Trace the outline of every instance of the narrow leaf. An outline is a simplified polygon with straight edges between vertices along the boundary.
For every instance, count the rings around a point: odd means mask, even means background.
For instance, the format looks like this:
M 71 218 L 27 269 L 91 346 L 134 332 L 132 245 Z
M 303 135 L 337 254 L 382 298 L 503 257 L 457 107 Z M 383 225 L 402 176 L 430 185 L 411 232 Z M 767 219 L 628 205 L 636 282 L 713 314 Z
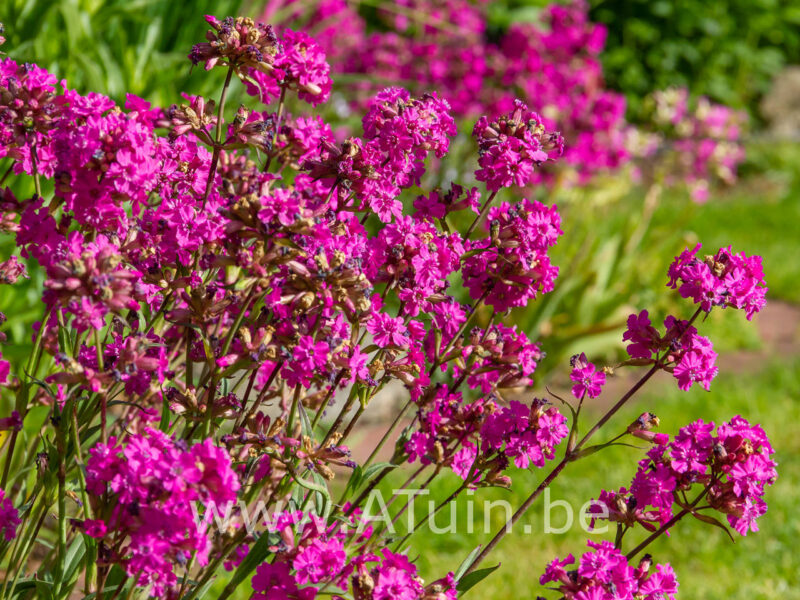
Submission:
M 473 563 L 475 559 L 478 555 L 482 547 L 481 545 L 478 545 L 465 559 L 460 565 L 454 574 L 454 578 L 457 583 Z
M 459 597 L 464 594 L 470 589 L 487 577 L 499 567 L 500 563 L 494 566 L 474 571 L 462 577 L 457 586 L 457 590 L 459 593 Z

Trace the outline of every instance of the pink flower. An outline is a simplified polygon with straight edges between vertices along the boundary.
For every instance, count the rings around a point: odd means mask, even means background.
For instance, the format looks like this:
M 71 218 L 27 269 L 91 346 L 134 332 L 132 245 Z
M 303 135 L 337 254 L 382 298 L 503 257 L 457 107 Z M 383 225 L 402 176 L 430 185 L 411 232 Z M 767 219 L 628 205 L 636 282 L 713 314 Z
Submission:
M 0 419 L 0 431 L 16 430 L 17 431 L 22 429 L 23 421 L 18 411 L 14 410 L 9 417 L 7 417 Z M 0 372 L 0 383 L 4 383 L 1 370 Z M 1 363 L 0 367 L 2 367 Z M 7 378 L 7 371 L 6 376 Z
M 312 371 L 324 367 L 328 360 L 329 346 L 326 342 L 321 341 L 317 342 L 310 336 L 303 336 L 293 350 L 293 357 L 294 365 L 299 369 Z
M 691 338 L 691 346 L 685 350 L 675 367 L 673 373 L 681 390 L 687 390 L 695 383 L 700 383 L 704 389 L 709 390 L 711 381 L 719 371 L 715 364 L 717 355 L 708 339 L 694 334 Z
M 88 519 L 83 522 L 83 528 L 88 536 L 98 539 L 104 538 L 107 532 L 107 527 L 105 522 L 101 520 L 88 520 Z
M 628 561 L 621 551 L 608 541 L 597 543 L 588 540 L 587 544 L 592 549 L 584 553 L 579 559 L 577 571 L 567 572 L 563 567 L 575 562 L 571 554 L 563 561 L 555 560 L 550 563 L 540 579 L 540 584 L 554 583 L 567 600 L 607 600 L 613 597 L 622 599 L 643 598 L 647 600 L 667 599 L 674 600 L 678 584 L 672 569 L 669 564 L 655 565 L 655 570 L 650 573 L 651 561 L 649 556 L 645 557 L 635 569 L 629 565 Z M 613 589 L 613 595 L 608 591 Z
M 466 481 L 474 464 L 477 454 L 476 448 L 471 444 L 466 444 L 453 455 L 451 467 L 454 473 Z
M 384 548 L 381 564 L 375 570 L 375 586 L 371 597 L 375 600 L 417 600 L 422 594 L 423 589 L 417 577 L 417 569 L 405 556 L 393 553 Z
M 0 489 L 0 531 L 3 535 L 6 541 L 16 538 L 16 531 L 21 522 L 18 516 L 18 510 L 14 507 L 10 498 L 6 497 L 4 490 Z
M 490 123 L 486 117 L 481 117 L 474 127 L 473 136 L 478 140 L 480 156 L 479 161 L 480 168 L 475 174 L 478 181 L 485 181 L 489 191 L 497 191 L 503 187 L 517 186 L 523 187 L 532 182 L 534 167 L 561 155 L 564 145 L 560 134 L 546 132 L 541 117 L 527 108 L 521 101 L 515 99 L 513 111 L 502 119 Z
M 284 562 L 269 563 L 265 562 L 256 568 L 256 573 L 252 580 L 252 586 L 255 591 L 254 598 L 258 600 L 312 600 L 317 595 L 317 591 L 314 587 L 299 588 L 296 579 L 291 575 L 289 565 Z
M 210 549 L 209 530 L 194 517 L 192 503 L 213 504 L 223 511 L 225 505 L 236 498 L 239 482 L 226 452 L 208 440 L 188 448 L 185 441 L 176 441 L 159 431 L 146 428 L 143 434 L 131 434 L 122 446 L 113 438 L 90 449 L 86 467 L 87 490 L 102 505 L 107 502 L 107 518 L 103 523 L 89 522 L 89 530 L 100 536 L 104 527 L 127 539 L 130 554 L 115 558 L 141 586 L 153 585 L 160 595 L 176 582 L 175 566 L 185 564 L 190 552 L 194 550 L 201 565 L 206 563 Z
M 326 540 L 316 539 L 293 560 L 293 566 L 297 574 L 296 579 L 299 584 L 316 583 L 333 579 L 339 575 L 344 567 L 346 558 L 345 552 L 342 543 L 337 540 Z
M 496 241 L 489 238 L 473 242 L 469 250 L 476 253 L 464 260 L 462 276 L 472 299 L 476 300 L 488 292 L 484 303 L 501 310 L 525 305 L 540 294 L 552 291 L 559 269 L 551 263 L 547 252 L 550 247 L 554 246 L 562 232 L 560 228 L 561 220 L 557 208 L 524 199 L 521 204 L 514 206 L 504 203 L 489 210 L 489 222 L 497 228 Z
M 657 331 L 652 327 L 647 310 L 643 310 L 637 315 L 633 314 L 628 317 L 627 324 L 627 329 L 623 336 L 622 340 L 631 342 L 626 349 L 629 355 L 634 358 L 640 358 L 647 359 L 651 357 L 660 342 L 660 338 Z
M 367 323 L 367 330 L 372 334 L 376 344 L 381 347 L 407 347 L 411 341 L 408 335 L 408 331 L 404 323 L 403 317 L 391 317 L 385 313 L 375 312 Z
M 589 362 L 584 353 L 573 356 L 571 362 L 573 369 L 570 374 L 570 378 L 575 384 L 572 388 L 572 394 L 578 399 L 582 399 L 585 395 L 594 398 L 599 396 L 606 379 L 604 371 L 597 371 L 595 365 Z
M 2 352 L 0 352 L 0 386 L 4 386 L 8 383 L 10 371 L 10 363 L 7 361 L 2 359 Z

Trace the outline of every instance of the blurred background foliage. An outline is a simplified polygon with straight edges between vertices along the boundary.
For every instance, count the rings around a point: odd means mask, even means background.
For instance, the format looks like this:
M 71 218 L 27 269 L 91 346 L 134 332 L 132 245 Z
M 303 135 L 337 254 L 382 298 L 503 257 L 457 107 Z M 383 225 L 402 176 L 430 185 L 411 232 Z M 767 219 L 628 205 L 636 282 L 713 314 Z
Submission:
M 218 72 L 192 74 L 186 57 L 191 47 L 204 34 L 205 24 L 202 19 L 205 14 L 238 14 L 250 11 L 252 3 L 245 0 L 194 0 L 187 2 L 164 0 L 4 0 L 0 6 L 0 22 L 5 23 L 7 40 L 3 50 L 21 62 L 36 62 L 82 93 L 93 91 L 104 93 L 123 104 L 127 93 L 138 95 L 158 105 L 168 106 L 176 102 L 182 92 L 197 94 L 218 93 L 223 81 Z
M 716 1 L 676 0 L 591 0 L 591 20 L 607 25 L 608 31 L 607 47 L 601 58 L 609 85 L 624 92 L 632 109 L 636 111 L 642 97 L 650 90 L 676 86 L 687 86 L 694 94 L 705 95 L 718 102 L 737 108 L 748 109 L 753 117 L 759 114 L 759 101 L 768 92 L 773 77 L 786 65 L 796 61 L 800 51 L 800 4 L 791 0 L 732 0 Z
M 629 118 L 635 117 L 644 96 L 656 89 L 686 86 L 694 93 L 759 116 L 759 102 L 770 87 L 771 80 L 785 65 L 797 63 L 800 56 L 800 4 L 789 0 L 729 0 L 710 2 L 699 0 L 590 0 L 590 19 L 608 27 L 607 46 L 601 57 L 608 85 L 626 94 L 630 109 Z M 192 78 L 185 56 L 203 28 L 202 15 L 261 14 L 265 0 L 195 0 L 188 2 L 161 0 L 5 0 L 0 7 L 0 22 L 6 23 L 7 50 L 21 61 L 34 61 L 67 80 L 75 89 L 102 91 L 121 102 L 128 91 L 161 105 L 170 105 L 181 92 L 204 93 L 220 88 L 215 74 Z M 489 36 L 516 22 L 536 22 L 547 0 L 494 0 L 487 5 Z M 381 2 L 363 0 L 356 3 L 362 15 L 369 19 Z
M 625 93 L 629 106 L 629 118 L 635 119 L 640 111 L 642 99 L 651 91 L 675 86 L 688 88 L 694 94 L 707 96 L 715 101 L 739 109 L 747 109 L 751 116 L 760 118 L 760 101 L 769 90 L 773 78 L 787 65 L 797 63 L 800 56 L 800 4 L 791 0 L 589 0 L 591 21 L 606 25 L 608 32 L 606 47 L 601 57 L 608 86 Z M 515 22 L 538 20 L 540 9 L 549 3 L 543 0 L 507 0 L 491 3 L 489 13 L 492 27 L 502 29 Z

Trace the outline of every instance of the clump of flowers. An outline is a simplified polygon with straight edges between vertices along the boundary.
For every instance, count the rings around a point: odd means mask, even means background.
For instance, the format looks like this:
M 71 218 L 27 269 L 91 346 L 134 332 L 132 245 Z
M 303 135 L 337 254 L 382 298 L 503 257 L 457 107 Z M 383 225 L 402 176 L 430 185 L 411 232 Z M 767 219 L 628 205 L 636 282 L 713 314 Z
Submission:
M 592 549 L 582 555 L 577 564 L 577 569 L 568 571 L 566 567 L 575 564 L 575 559 L 571 554 L 562 560 L 556 559 L 548 565 L 540 580 L 540 584 L 554 583 L 565 598 L 581 600 L 585 598 L 615 598 L 629 600 L 641 598 L 645 600 L 675 599 L 678 589 L 678 582 L 674 572 L 669 564 L 657 564 L 653 569 L 652 558 L 647 554 L 635 568 L 630 565 L 628 559 L 610 542 L 596 542 L 588 541 L 587 545 Z
M 693 250 L 687 249 L 677 257 L 670 267 L 669 272 L 670 280 L 668 285 L 679 292 L 682 297 L 689 298 L 703 310 L 709 312 L 713 306 L 728 307 L 744 310 L 749 321 L 765 304 L 766 288 L 760 256 L 747 257 L 744 253 L 733 254 L 730 247 L 722 248 L 715 254 L 701 258 L 696 255 L 702 246 L 698 244 Z
M 661 363 L 667 371 L 671 372 L 677 380 L 680 389 L 687 390 L 695 383 L 700 383 L 708 392 L 711 382 L 718 373 L 716 362 L 717 355 L 710 340 L 706 337 L 698 335 L 697 329 L 688 321 L 669 316 L 664 321 L 665 332 L 663 336 L 653 328 L 647 311 L 643 310 L 637 315 L 629 315 L 626 331 L 623 335 L 623 340 L 631 342 L 627 347 L 628 354 L 642 364 Z
M 151 586 L 155 595 L 160 595 L 177 583 L 175 566 L 184 564 L 193 557 L 202 565 L 207 564 L 211 547 L 208 533 L 192 512 L 192 507 L 212 502 L 219 507 L 232 503 L 240 486 L 239 480 L 231 466 L 230 457 L 209 439 L 188 447 L 185 441 L 175 441 L 158 430 L 146 429 L 143 434 L 132 436 L 123 446 L 114 438 L 91 449 L 86 467 L 86 487 L 91 496 L 94 513 L 103 516 L 101 520 L 90 521 L 83 524 L 91 538 L 105 539 L 108 535 L 106 561 L 121 563 L 129 576 L 136 577 L 139 585 Z
M 554 290 L 559 271 L 548 253 L 564 233 L 557 206 L 531 200 L 496 202 L 498 191 L 541 182 L 543 164 L 575 159 L 550 120 L 590 120 L 599 137 L 585 142 L 583 152 L 618 126 L 616 102 L 597 93 L 593 61 L 603 36 L 575 5 L 546 11 L 554 29 L 506 39 L 498 67 L 532 98 L 559 98 L 559 110 L 536 113 L 504 91 L 493 98 L 473 129 L 479 151 L 471 189 L 438 171 L 457 131 L 454 114 L 483 105 L 450 91 L 384 88 L 366 100 L 362 131 L 342 140 L 320 116 L 288 111 L 289 104 L 315 107 L 331 96 L 330 70 L 320 45 L 305 33 L 274 29 L 246 18 L 206 18 L 211 30 L 188 54 L 194 64 L 227 71 L 219 103 L 187 94 L 182 104 L 162 109 L 130 95 L 122 107 L 100 94 L 81 95 L 38 66 L 0 59 L 0 156 L 11 185 L 0 189 L 0 232 L 16 243 L 15 257 L 0 262 L 0 284 L 15 285 L 29 272 L 43 275 L 29 355 L 21 366 L 0 358 L 0 392 L 14 410 L 0 418 L 3 442 L 0 478 L 0 558 L 16 597 L 30 587 L 30 556 L 55 597 L 69 596 L 80 580 L 85 596 L 198 599 L 219 575 L 229 580 L 217 597 L 227 599 L 242 585 L 255 599 L 310 599 L 326 595 L 364 600 L 453 600 L 506 531 L 505 527 L 460 569 L 425 584 L 405 544 L 425 522 L 412 524 L 405 539 L 393 538 L 393 526 L 408 507 L 395 502 L 419 477 L 422 490 L 447 470 L 461 477 L 456 490 L 430 512 L 432 516 L 469 489 L 510 486 L 515 468 L 551 469 L 509 522 L 511 526 L 571 463 L 594 455 L 613 442 L 589 447 L 588 442 L 657 370 L 672 372 L 683 390 L 697 383 L 708 389 L 717 369 L 711 342 L 694 327 L 697 316 L 716 307 L 743 308 L 751 318 L 765 303 L 760 260 L 724 250 L 702 261 L 688 250 L 672 265 L 669 284 L 700 306 L 689 320 L 669 316 L 662 335 L 651 325 L 647 311 L 631 316 L 625 337 L 632 358 L 623 365 L 649 367 L 644 377 L 591 428 L 582 425 L 582 407 L 599 396 L 611 371 L 576 354 L 570 375 L 576 403 L 531 394 L 546 347 L 510 322 L 508 313 Z M 614 496 L 612 519 L 657 530 L 688 509 L 683 492 L 702 485 L 709 505 L 725 514 L 744 533 L 765 510 L 762 495 L 776 475 L 767 436 L 738 417 L 716 431 L 698 422 L 672 442 L 653 431 L 658 419 L 646 412 L 623 432 L 654 444 L 630 490 Z M 676 586 L 668 567 L 630 566 L 618 547 L 602 541 L 585 554 L 575 575 L 554 564 L 546 575 L 569 598 L 673 596 Z M 389 385 L 408 398 L 368 457 L 356 462 L 350 446 L 371 403 Z M 379 483 L 393 470 L 413 464 L 408 480 L 384 507 L 392 512 L 378 524 L 365 512 Z M 525 49 L 528 43 L 549 45 L 556 65 L 539 95 L 523 84 L 538 55 Z M 437 17 L 478 32 L 483 22 L 450 1 Z M 265 107 L 226 109 L 228 90 L 239 81 Z M 448 188 L 421 189 L 430 171 Z M 375 462 L 382 448 L 394 438 L 390 460 Z
M 630 159 L 624 97 L 605 88 L 598 56 L 605 43 L 605 28 L 588 20 L 588 6 L 583 2 L 549 6 L 542 13 L 541 24 L 512 24 L 496 41 L 486 34 L 487 6 L 465 0 L 436 1 L 422 0 L 404 1 L 397 11 L 382 8 L 376 12 L 383 28 L 370 32 L 367 23 L 352 6 L 341 0 L 324 0 L 313 16 L 304 15 L 297 0 L 285 0 L 271 4 L 264 15 L 267 20 L 279 10 L 288 23 L 301 18 L 325 49 L 336 72 L 376 76 L 381 80 L 411 85 L 415 91 L 439 90 L 458 116 L 472 118 L 485 114 L 500 114 L 515 111 L 517 98 L 528 98 L 541 128 L 548 131 L 560 130 L 567 141 L 561 166 L 575 170 L 581 183 L 599 171 L 618 168 Z M 362 107 L 379 88 L 367 78 L 355 83 L 354 107 Z M 496 173 L 493 185 L 516 176 L 520 180 L 541 182 L 544 173 L 533 173 L 523 159 L 523 173 Z M 539 151 L 528 143 L 505 142 L 503 156 L 524 145 L 534 161 Z M 499 146 L 484 159 L 490 173 L 501 152 Z
M 369 549 L 369 541 L 373 528 L 365 522 L 360 511 L 356 511 L 343 526 L 329 526 L 320 517 L 300 511 L 283 511 L 273 514 L 267 528 L 278 542 L 279 549 L 273 562 L 260 564 L 252 581 L 255 598 L 269 599 L 278 597 L 305 600 L 316 598 L 318 588 L 308 584 L 315 584 L 345 593 L 349 589 L 355 598 L 376 600 L 438 598 L 456 598 L 452 572 L 445 578 L 426 587 L 418 575 L 417 567 L 403 554 L 393 552 L 385 548 L 377 555 Z
M 616 493 L 602 492 L 598 504 L 591 509 L 596 515 L 603 507 L 607 518 L 628 528 L 638 523 L 652 532 L 661 526 L 659 532 L 666 531 L 687 514 L 708 520 L 700 511 L 712 509 L 723 513 L 732 527 L 743 536 L 750 530 L 758 531 L 756 520 L 767 511 L 763 497 L 766 487 L 773 484 L 777 475 L 775 462 L 770 456 L 775 452 L 761 426 L 751 425 L 740 415 L 728 422 L 721 424 L 714 433 L 715 424 L 699 420 L 682 428 L 672 441 L 652 438 L 654 444 L 641 461 L 629 489 L 622 488 Z M 708 503 L 705 507 L 698 507 L 702 499 Z M 700 493 L 694 496 L 699 487 Z
M 689 91 L 685 88 L 673 88 L 652 93 L 652 102 L 654 109 L 653 120 L 660 130 L 652 134 L 649 148 L 667 147 L 667 182 L 685 180 L 693 199 L 699 203 L 708 200 L 711 182 L 717 181 L 729 184 L 735 183 L 737 167 L 744 159 L 745 151 L 739 140 L 746 121 L 745 114 L 701 97 L 695 103 L 690 102 Z
M 474 301 L 482 297 L 484 302 L 498 311 L 504 311 L 510 308 L 524 306 L 539 295 L 552 291 L 559 269 L 550 262 L 547 251 L 556 244 L 561 233 L 561 219 L 555 206 L 549 207 L 538 202 L 525 200 L 515 205 L 504 203 L 489 209 L 487 225 L 489 236 L 476 240 L 468 246 L 469 254 L 463 265 L 464 283 Z
M 530 407 L 520 402 L 512 401 L 508 407 L 498 407 L 486 418 L 481 431 L 481 437 L 487 448 L 498 451 L 504 457 L 513 458 L 514 464 L 519 468 L 527 468 L 529 464 L 539 467 L 544 467 L 545 459 L 553 459 L 555 455 L 555 448 L 567 435 L 569 431 L 566 418 L 554 407 L 541 400 L 534 399 Z
M 661 90 L 652 94 L 645 125 L 636 127 L 627 121 L 625 97 L 605 87 L 600 56 L 606 41 L 606 27 L 589 21 L 589 4 L 581 0 L 547 6 L 541 11 L 538 22 L 512 24 L 500 32 L 487 32 L 488 4 L 466 0 L 406 0 L 395 8 L 380 7 L 372 17 L 380 22 L 376 28 L 345 0 L 323 0 L 312 15 L 305 14 L 298 0 L 282 0 L 270 3 L 264 16 L 268 21 L 279 14 L 286 24 L 302 21 L 326 51 L 335 72 L 363 76 L 354 83 L 346 99 L 358 111 L 385 82 L 400 82 L 416 91 L 439 90 L 457 116 L 469 118 L 512 111 L 517 98 L 526 98 L 547 131 L 560 130 L 566 141 L 563 160 L 531 174 L 531 181 L 585 186 L 599 173 L 615 172 L 632 163 L 635 172 L 649 172 L 656 162 L 659 182 L 674 186 L 686 184 L 694 201 L 705 202 L 714 183 L 732 184 L 745 152 L 740 140 L 746 119 L 743 114 L 703 98 L 692 101 L 686 88 Z
M 496 192 L 503 187 L 516 186 L 522 187 L 532 182 L 534 169 L 548 160 L 559 156 L 563 153 L 564 143 L 559 133 L 546 131 L 541 118 L 520 101 L 515 101 L 513 112 L 490 123 L 486 117 L 481 117 L 475 125 L 472 136 L 477 140 L 479 148 L 479 164 L 481 169 L 476 172 L 476 179 L 486 182 L 488 191 Z
M 226 66 L 235 71 L 240 78 L 253 82 L 248 88 L 265 102 L 278 97 L 283 89 L 296 90 L 299 97 L 314 105 L 324 102 L 329 98 L 332 83 L 329 75 L 330 69 L 324 54 L 313 40 L 306 33 L 287 30 L 280 39 L 271 27 L 244 17 L 219 19 L 210 15 L 205 19 L 212 28 L 207 34 L 208 41 L 194 46 L 189 57 L 193 64 L 203 63 L 206 71 L 218 66 Z

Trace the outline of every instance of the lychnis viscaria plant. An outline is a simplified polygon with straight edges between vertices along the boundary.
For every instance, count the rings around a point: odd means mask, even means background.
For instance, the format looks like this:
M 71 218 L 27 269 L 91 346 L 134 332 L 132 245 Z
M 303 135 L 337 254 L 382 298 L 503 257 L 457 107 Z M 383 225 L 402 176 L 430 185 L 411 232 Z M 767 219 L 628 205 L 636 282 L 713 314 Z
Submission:
M 566 598 L 673 598 L 679 585 L 670 566 L 640 553 L 687 516 L 699 519 L 746 535 L 766 509 L 762 495 L 777 475 L 766 433 L 739 415 L 720 425 L 696 421 L 672 436 L 654 431 L 659 419 L 647 412 L 610 441 L 591 444 L 599 430 L 659 371 L 671 372 L 680 388 L 709 387 L 717 371 L 712 342 L 697 331 L 703 317 L 716 308 L 742 309 L 749 319 L 763 307 L 766 289 L 759 259 L 724 248 L 708 256 L 689 248 L 675 259 L 667 280 L 694 308 L 654 326 L 646 310 L 630 316 L 624 338 L 631 358 L 620 365 L 645 369 L 642 377 L 596 422 L 584 428 L 582 407 L 600 395 L 610 371 L 576 355 L 571 362 L 572 400 L 526 395 L 544 353 L 524 332 L 505 322 L 509 311 L 553 290 L 559 271 L 547 256 L 563 232 L 558 209 L 535 201 L 496 202 L 498 190 L 531 185 L 541 165 L 560 159 L 563 138 L 518 99 L 504 113 L 482 116 L 474 126 L 479 186 L 418 191 L 423 172 L 447 153 L 456 126 L 448 104 L 433 91 L 417 96 L 397 87 L 378 92 L 367 105 L 362 134 L 337 141 L 321 118 L 287 113 L 290 100 L 316 106 L 326 101 L 333 86 L 325 56 L 310 37 L 244 19 L 208 17 L 207 41 L 190 49 L 191 63 L 227 75 L 218 102 L 196 96 L 163 110 L 130 95 L 122 108 L 101 94 L 81 95 L 38 66 L 0 59 L 1 231 L 16 241 L 17 252 L 0 263 L 0 282 L 11 286 L 33 268 L 44 270 L 40 321 L 32 328 L 30 353 L 20 366 L 0 361 L 3 400 L 0 511 L 1 598 L 252 598 L 453 599 L 489 572 L 478 568 L 509 529 L 504 528 L 451 572 L 424 582 L 408 553 L 417 524 L 401 540 L 364 510 L 368 500 L 388 473 L 409 464 L 406 482 L 387 503 L 394 521 L 409 507 L 396 499 L 452 470 L 463 482 L 434 512 L 472 489 L 510 486 L 514 467 L 542 470 L 541 482 L 511 518 L 511 526 L 573 461 L 602 457 L 602 449 L 627 436 L 649 445 L 629 488 L 600 492 L 591 517 L 616 523 L 616 539 L 592 543 L 577 561 L 571 556 L 548 564 L 541 579 Z M 357 465 L 348 447 L 370 402 L 393 380 L 405 389 L 406 401 L 369 457 Z M 262 111 L 230 110 L 225 101 L 237 80 L 268 106 Z M 472 301 L 464 306 L 454 296 L 459 285 Z M 403 204 L 404 190 L 416 190 L 416 200 Z M 375 461 L 389 441 L 389 462 Z

